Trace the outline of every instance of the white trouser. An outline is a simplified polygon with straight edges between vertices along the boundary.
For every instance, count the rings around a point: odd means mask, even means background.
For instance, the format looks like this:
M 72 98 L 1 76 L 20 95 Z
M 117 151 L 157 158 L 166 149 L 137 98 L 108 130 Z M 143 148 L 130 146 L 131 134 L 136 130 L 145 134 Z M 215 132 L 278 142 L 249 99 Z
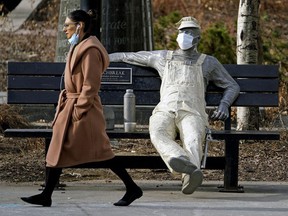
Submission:
M 206 130 L 205 131 L 206 126 L 201 117 L 192 114 L 184 111 L 180 111 L 175 114 L 173 113 L 159 112 L 159 111 L 150 116 L 149 129 L 151 141 L 156 149 L 171 172 L 174 170 L 169 166 L 168 162 L 172 158 L 185 158 L 187 159 L 198 168 L 200 168 L 201 161 L 203 153 L 202 146 L 204 142 Z M 182 146 L 178 144 L 175 140 L 178 130 L 182 144 Z

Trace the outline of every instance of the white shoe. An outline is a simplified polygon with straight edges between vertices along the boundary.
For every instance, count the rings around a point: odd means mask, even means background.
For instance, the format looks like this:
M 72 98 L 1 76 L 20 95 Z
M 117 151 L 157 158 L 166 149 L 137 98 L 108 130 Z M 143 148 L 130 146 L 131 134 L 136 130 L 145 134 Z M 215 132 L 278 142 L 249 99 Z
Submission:
M 184 173 L 190 174 L 194 172 L 193 171 L 197 169 L 197 166 L 192 163 L 186 158 L 183 155 L 182 157 L 174 158 L 176 157 L 171 158 L 168 162 L 169 165 L 175 172 Z
M 187 195 L 190 194 L 194 193 L 194 192 L 197 188 L 198 187 L 202 184 L 203 178 L 203 174 L 200 169 L 196 169 L 190 174 L 184 174 L 182 180 L 182 193 L 187 194 Z

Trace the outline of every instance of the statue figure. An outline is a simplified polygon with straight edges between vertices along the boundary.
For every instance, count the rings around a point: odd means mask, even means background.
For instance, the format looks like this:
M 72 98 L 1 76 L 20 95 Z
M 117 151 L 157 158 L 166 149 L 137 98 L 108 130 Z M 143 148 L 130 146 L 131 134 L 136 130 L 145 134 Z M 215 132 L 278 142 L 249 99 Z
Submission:
M 160 101 L 153 111 L 149 121 L 149 130 L 151 141 L 158 152 L 171 172 L 177 172 L 182 173 L 182 192 L 185 194 L 192 194 L 202 183 L 203 179 L 203 175 L 201 171 L 201 160 L 203 155 L 202 146 L 205 140 L 206 130 L 208 126 L 208 116 L 205 111 L 206 107 L 205 96 L 205 91 L 209 81 L 212 81 L 217 86 L 225 89 L 220 103 L 218 107 L 211 117 L 213 120 L 225 120 L 229 114 L 229 107 L 237 97 L 240 90 L 239 86 L 222 65 L 215 57 L 203 54 L 197 51 L 197 46 L 201 37 L 201 29 L 197 20 L 192 17 L 183 17 L 179 22 L 177 41 L 179 49 L 173 51 L 167 50 L 128 52 L 120 52 L 109 54 L 110 62 L 123 62 L 131 64 L 155 68 L 161 77 L 162 82 L 160 90 Z M 174 141 L 178 132 L 179 133 L 182 146 Z

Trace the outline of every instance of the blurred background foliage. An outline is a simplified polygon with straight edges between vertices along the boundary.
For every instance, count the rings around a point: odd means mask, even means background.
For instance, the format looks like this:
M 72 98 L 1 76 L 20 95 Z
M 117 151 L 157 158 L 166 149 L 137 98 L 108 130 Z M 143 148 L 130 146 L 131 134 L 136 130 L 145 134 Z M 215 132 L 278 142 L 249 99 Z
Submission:
M 228 31 L 227 28 L 224 23 L 214 23 L 206 29 L 202 34 L 202 37 L 199 46 L 199 51 L 207 54 L 215 56 L 222 64 L 236 64 L 236 53 L 235 49 L 236 45 L 236 38 L 231 36 Z

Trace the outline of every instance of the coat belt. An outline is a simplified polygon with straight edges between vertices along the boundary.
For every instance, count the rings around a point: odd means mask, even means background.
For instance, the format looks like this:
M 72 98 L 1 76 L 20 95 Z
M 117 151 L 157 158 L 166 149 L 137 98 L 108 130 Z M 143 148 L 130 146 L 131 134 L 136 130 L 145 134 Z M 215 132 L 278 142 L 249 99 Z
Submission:
M 66 98 L 69 99 L 77 99 L 80 95 L 80 93 L 76 93 L 66 92 Z

